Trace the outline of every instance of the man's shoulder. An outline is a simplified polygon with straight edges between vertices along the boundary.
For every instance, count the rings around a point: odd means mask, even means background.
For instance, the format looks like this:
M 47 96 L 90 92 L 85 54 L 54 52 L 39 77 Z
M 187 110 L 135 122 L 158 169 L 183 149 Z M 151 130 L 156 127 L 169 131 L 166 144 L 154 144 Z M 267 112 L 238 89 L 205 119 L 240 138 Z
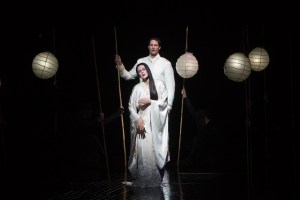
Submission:
M 142 57 L 138 59 L 138 63 L 140 61 L 141 62 L 146 60 L 150 57 L 148 56 L 144 56 L 146 57 Z
M 171 63 L 168 59 L 164 57 L 160 57 L 160 58 L 162 61 Z
M 144 56 L 146 57 L 142 57 L 137 60 L 137 63 L 145 62 L 145 63 L 149 62 L 150 58 L 149 60 L 149 56 Z M 171 65 L 171 63 L 167 58 L 159 56 L 159 59 L 158 57 L 159 62 L 167 63 L 167 64 Z

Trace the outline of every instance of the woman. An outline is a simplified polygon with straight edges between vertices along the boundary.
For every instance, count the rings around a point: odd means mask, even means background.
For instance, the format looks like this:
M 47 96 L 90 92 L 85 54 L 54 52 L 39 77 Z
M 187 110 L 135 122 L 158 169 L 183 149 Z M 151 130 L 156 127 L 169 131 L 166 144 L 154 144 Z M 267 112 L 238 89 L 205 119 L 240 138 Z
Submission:
M 149 66 L 144 63 L 138 64 L 136 69 L 137 73 L 142 80 L 142 81 L 135 86 L 132 91 L 129 102 L 130 122 L 131 143 L 130 150 L 130 154 L 128 163 L 128 167 L 133 179 L 133 182 L 124 182 L 122 183 L 128 186 L 139 187 L 158 187 L 162 185 L 165 164 L 170 160 L 168 148 L 169 135 L 168 134 L 168 100 L 166 87 L 162 81 L 153 79 Z

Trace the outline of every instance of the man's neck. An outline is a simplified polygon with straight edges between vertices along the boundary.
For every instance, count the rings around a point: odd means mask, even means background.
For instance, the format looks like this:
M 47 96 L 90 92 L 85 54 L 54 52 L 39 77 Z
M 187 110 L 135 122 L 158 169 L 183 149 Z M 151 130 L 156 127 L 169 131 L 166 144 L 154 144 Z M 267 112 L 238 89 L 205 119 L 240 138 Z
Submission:
M 149 54 L 150 58 L 153 59 L 159 54 Z

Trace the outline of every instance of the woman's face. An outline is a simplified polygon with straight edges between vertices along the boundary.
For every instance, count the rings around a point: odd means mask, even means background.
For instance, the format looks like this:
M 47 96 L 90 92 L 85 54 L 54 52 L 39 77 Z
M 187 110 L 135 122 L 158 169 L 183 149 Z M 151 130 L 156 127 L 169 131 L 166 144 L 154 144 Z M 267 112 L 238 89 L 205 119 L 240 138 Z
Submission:
M 138 66 L 138 69 L 137 69 L 139 77 L 143 79 L 147 79 L 148 77 L 148 73 L 144 65 L 142 65 Z

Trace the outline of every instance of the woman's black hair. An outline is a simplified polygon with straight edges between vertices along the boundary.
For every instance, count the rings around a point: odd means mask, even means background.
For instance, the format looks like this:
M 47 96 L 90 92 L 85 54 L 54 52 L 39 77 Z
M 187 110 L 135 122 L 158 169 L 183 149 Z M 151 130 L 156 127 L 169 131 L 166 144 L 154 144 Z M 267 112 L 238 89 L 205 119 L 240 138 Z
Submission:
M 136 73 L 139 74 L 138 72 L 138 68 L 140 65 L 144 65 L 146 70 L 148 74 L 149 83 L 150 97 L 151 100 L 158 100 L 158 96 L 157 91 L 155 85 L 155 84 L 151 71 L 149 67 L 146 63 L 139 63 L 136 67 Z

